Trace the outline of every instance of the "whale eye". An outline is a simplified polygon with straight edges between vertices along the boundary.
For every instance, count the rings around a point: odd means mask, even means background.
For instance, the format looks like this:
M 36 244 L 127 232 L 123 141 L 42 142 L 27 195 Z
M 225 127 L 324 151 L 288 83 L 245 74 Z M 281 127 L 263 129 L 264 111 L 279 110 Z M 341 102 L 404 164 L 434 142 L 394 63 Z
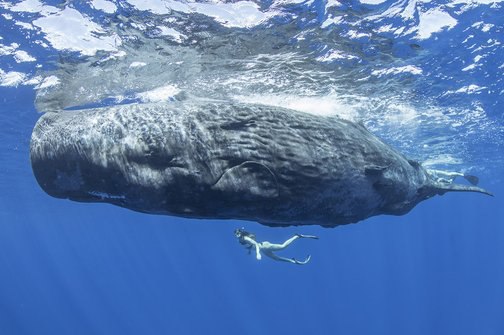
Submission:
M 411 166 L 415 168 L 419 168 L 420 167 L 420 163 L 414 160 L 408 160 L 408 162 Z

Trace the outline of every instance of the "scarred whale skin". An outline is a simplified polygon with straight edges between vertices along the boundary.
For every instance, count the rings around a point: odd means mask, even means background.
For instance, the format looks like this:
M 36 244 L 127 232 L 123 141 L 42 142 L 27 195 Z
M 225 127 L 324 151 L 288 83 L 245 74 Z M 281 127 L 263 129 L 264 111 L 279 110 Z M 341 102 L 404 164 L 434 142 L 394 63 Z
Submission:
M 302 225 L 315 224 L 329 226 L 352 223 L 380 214 L 403 215 L 421 201 L 448 191 L 470 191 L 488 193 L 477 187 L 437 182 L 421 165 L 408 159 L 373 135 L 360 124 L 333 117 L 321 117 L 276 107 L 250 104 L 216 102 L 127 105 L 44 114 L 37 123 L 32 134 L 30 155 L 34 174 L 42 189 L 52 196 L 84 202 L 105 202 L 145 213 L 172 215 L 193 218 L 250 220 L 273 226 Z

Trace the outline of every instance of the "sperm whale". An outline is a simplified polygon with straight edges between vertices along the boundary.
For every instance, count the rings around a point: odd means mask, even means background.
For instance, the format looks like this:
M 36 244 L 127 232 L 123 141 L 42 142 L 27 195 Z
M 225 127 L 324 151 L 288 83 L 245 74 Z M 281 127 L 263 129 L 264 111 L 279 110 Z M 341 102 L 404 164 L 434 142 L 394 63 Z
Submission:
M 425 199 L 453 191 L 464 191 L 490 194 L 485 190 L 473 185 L 454 184 L 451 179 L 438 178 L 415 161 L 410 160 L 368 131 L 363 125 L 335 117 L 321 117 L 282 108 L 253 104 L 218 102 L 181 103 L 181 102 L 158 104 L 133 104 L 82 110 L 45 113 L 37 122 L 32 133 L 30 154 L 33 172 L 40 186 L 51 196 L 83 202 L 106 202 L 140 212 L 195 218 L 249 220 L 272 226 L 305 225 L 315 224 L 329 227 L 356 222 L 378 214 L 403 215 Z

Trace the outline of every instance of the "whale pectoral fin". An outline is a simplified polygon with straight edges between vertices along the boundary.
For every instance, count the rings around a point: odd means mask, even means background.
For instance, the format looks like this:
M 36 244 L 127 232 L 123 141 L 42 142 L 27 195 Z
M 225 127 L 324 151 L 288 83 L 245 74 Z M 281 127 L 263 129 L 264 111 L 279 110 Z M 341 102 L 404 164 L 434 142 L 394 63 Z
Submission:
M 470 183 L 475 186 L 478 185 L 479 181 L 479 178 L 477 176 L 469 175 L 464 175 L 463 177 Z
M 219 179 L 212 187 L 212 189 L 228 193 L 234 193 L 238 194 L 242 197 L 261 198 L 272 198 L 277 197 L 279 193 L 278 188 L 278 184 L 275 176 L 271 170 L 265 165 L 261 163 L 252 161 L 248 161 L 228 169 L 222 175 Z

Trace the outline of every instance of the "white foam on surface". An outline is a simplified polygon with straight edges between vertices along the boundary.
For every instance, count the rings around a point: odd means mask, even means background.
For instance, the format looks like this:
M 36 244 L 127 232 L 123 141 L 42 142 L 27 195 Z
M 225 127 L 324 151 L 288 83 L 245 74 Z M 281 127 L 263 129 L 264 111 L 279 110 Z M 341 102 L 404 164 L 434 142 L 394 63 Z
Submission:
M 476 94 L 485 89 L 487 88 L 485 87 L 483 87 L 473 84 L 465 86 L 464 86 L 454 91 L 449 91 L 445 94 L 461 93 L 468 94 Z
M 28 23 L 20 21 L 15 21 L 14 24 L 26 30 L 35 30 L 36 28 L 30 23 Z
M 409 73 L 415 75 L 419 75 L 423 73 L 422 69 L 416 66 L 412 65 L 408 65 L 406 66 L 389 68 L 387 69 L 376 70 L 372 71 L 372 75 L 380 77 L 384 75 L 396 75 L 402 73 Z
M 410 0 L 407 5 L 403 10 L 401 10 L 400 16 L 404 18 L 405 19 L 414 19 L 415 14 L 417 11 L 417 3 L 420 1 L 416 0 Z
M 195 4 L 195 10 L 199 13 L 212 17 L 223 25 L 229 27 L 242 27 L 244 28 L 257 26 L 276 14 L 274 12 L 270 13 L 264 13 L 259 10 L 259 6 L 253 2 L 245 1 L 240 1 L 235 3 L 220 3 L 216 4 L 204 3 Z
M 275 6 L 282 6 L 292 4 L 299 4 L 305 2 L 307 2 L 307 0 L 274 0 L 273 2 Z M 330 1 L 332 0 L 328 0 Z
M 353 30 L 347 31 L 346 36 L 353 39 L 368 38 L 372 36 L 368 33 L 364 33 Z
M 380 13 L 373 15 L 367 17 L 366 20 L 371 21 L 379 21 L 385 18 L 389 17 L 393 17 L 400 14 L 404 11 L 404 7 L 403 7 L 407 0 L 403 0 L 391 6 L 384 11 Z
M 16 50 L 14 53 L 14 58 L 17 63 L 28 62 L 32 62 L 36 61 L 36 59 L 25 51 L 21 50 Z
M 49 76 L 41 80 L 39 84 L 38 84 L 36 88 L 38 89 L 42 89 L 58 85 L 60 82 L 59 78 L 55 76 L 51 75 L 53 76 Z
M 40 28 L 49 42 L 55 49 L 62 50 L 77 51 L 84 55 L 94 55 L 98 50 L 111 51 L 117 51 L 117 46 L 121 44 L 121 39 L 114 33 L 111 34 L 106 32 L 97 24 L 93 22 L 75 9 L 67 7 L 63 10 L 38 19 L 32 22 L 34 25 Z
M 39 85 L 42 80 L 42 76 L 37 76 L 33 77 L 24 81 L 23 84 L 24 85 L 30 85 L 35 86 Z
M 11 43 L 9 46 L 1 44 L 0 45 L 0 56 L 4 56 L 13 54 L 15 51 L 19 46 L 19 45 L 15 43 Z
M 486 32 L 491 31 L 489 30 L 495 26 L 492 24 L 484 24 L 481 30 L 484 32 Z
M 442 31 L 444 29 L 450 29 L 456 26 L 457 20 L 451 16 L 447 13 L 438 8 L 431 9 L 424 12 L 419 12 L 419 20 L 418 29 L 417 33 L 416 38 L 421 39 L 426 39 L 430 38 L 432 34 Z
M 337 0 L 327 0 L 326 7 L 326 11 L 328 8 L 335 7 L 339 7 L 341 6 L 341 2 Z
M 232 3 L 184 3 L 172 0 L 127 0 L 131 5 L 140 10 L 149 11 L 155 14 L 170 14 L 172 10 L 187 13 L 199 13 L 213 18 L 218 22 L 227 27 L 237 27 L 248 28 L 256 26 L 264 22 L 277 13 L 275 11 L 265 12 L 260 11 L 259 7 L 256 3 L 248 1 L 240 1 Z
M 51 76 L 44 78 L 40 76 L 29 77 L 28 74 L 12 71 L 7 73 L 0 69 L 0 86 L 7 86 L 16 87 L 20 85 L 30 85 L 35 86 L 36 89 L 41 89 L 50 87 L 56 85 L 60 83 L 59 79 L 55 76 Z
M 482 5 L 480 4 L 486 5 L 490 5 L 496 3 L 504 2 L 504 0 L 455 0 L 450 3 L 450 5 L 464 4 L 469 5 Z
M 383 33 L 392 32 L 396 30 L 391 24 L 386 25 L 382 26 L 379 28 L 374 30 L 378 33 Z
M 469 71 L 475 69 L 477 66 L 478 65 L 474 63 L 472 64 L 471 64 L 462 69 L 463 72 Z
M 360 1 L 362 4 L 375 5 L 381 4 L 387 1 L 388 0 L 360 0 Z
M 105 0 L 92 0 L 91 2 L 91 6 L 95 9 L 100 10 L 104 12 L 109 14 L 113 14 L 117 9 L 116 5 L 113 2 Z
M 0 70 L 0 86 L 9 87 L 16 87 L 23 83 L 26 79 L 27 75 L 23 73 L 15 71 L 6 72 L 1 69 Z
M 152 12 L 152 13 L 161 15 L 166 14 L 170 14 L 172 10 L 186 13 L 190 13 L 191 11 L 190 7 L 187 4 L 175 1 L 169 0 L 127 0 L 127 2 L 139 10 Z
M 410 106 L 406 105 L 396 104 L 398 105 L 391 105 L 389 109 L 388 113 L 384 114 L 382 121 L 390 125 L 395 125 L 399 126 L 408 125 L 414 125 L 419 123 L 419 112 L 414 108 Z
M 316 58 L 315 59 L 320 62 L 331 62 L 335 60 L 342 59 L 340 60 L 347 59 L 349 60 L 354 59 L 358 59 L 358 57 L 352 55 L 346 54 L 343 52 L 339 50 L 330 50 L 325 54 Z
M 13 12 L 21 12 L 34 13 L 38 13 L 44 16 L 49 14 L 58 12 L 59 11 L 56 7 L 50 6 L 45 5 L 38 0 L 24 0 L 18 3 L 14 4 L 7 2 L 0 2 L 0 7 L 2 7 Z
M 342 21 L 342 17 L 340 16 L 335 16 L 337 17 L 332 17 L 328 18 L 321 24 L 321 28 L 325 28 L 333 24 L 337 24 L 341 22 Z
M 179 43 L 183 42 L 188 37 L 174 29 L 169 27 L 161 26 L 162 27 L 158 27 L 161 31 L 160 35 L 169 37 L 175 41 Z
M 245 103 L 261 104 L 270 106 L 286 108 L 320 116 L 337 116 L 349 120 L 356 120 L 359 116 L 358 112 L 354 106 L 350 106 L 335 96 L 306 96 L 280 95 L 272 94 L 268 95 L 262 94 L 260 95 L 234 96 L 234 99 L 240 102 Z

